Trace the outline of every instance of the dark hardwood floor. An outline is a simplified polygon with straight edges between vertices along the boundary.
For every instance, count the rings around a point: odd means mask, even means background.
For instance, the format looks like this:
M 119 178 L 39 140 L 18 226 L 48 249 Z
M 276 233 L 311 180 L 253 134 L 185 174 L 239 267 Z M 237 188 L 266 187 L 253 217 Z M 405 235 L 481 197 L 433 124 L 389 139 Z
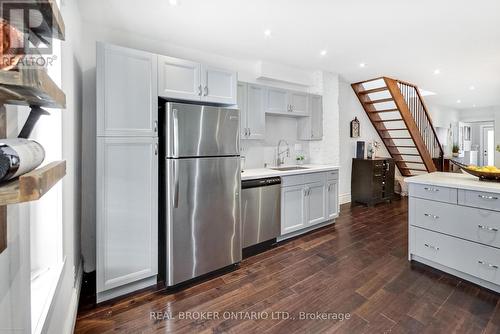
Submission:
M 277 247 L 243 261 L 239 269 L 175 293 L 151 290 L 141 292 L 132 296 L 79 312 L 76 325 L 76 333 L 172 333 L 195 333 L 199 332 L 238 333 L 417 333 L 500 333 L 500 295 L 420 264 L 410 264 L 407 259 L 407 200 L 397 200 L 390 204 L 382 204 L 372 208 L 343 206 L 336 224 L 282 244 Z M 301 312 L 318 312 L 331 319 L 300 319 Z M 211 317 L 220 319 L 186 319 L 189 315 Z M 334 318 L 340 314 L 351 317 L 342 321 Z M 152 316 L 150 312 L 160 312 Z

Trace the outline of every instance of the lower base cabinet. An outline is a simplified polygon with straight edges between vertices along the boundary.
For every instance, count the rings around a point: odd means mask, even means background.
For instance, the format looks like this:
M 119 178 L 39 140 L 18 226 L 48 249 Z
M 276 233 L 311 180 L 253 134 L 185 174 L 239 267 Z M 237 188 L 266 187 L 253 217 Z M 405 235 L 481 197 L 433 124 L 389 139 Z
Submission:
M 96 208 L 97 216 L 96 226 L 97 260 L 97 286 L 98 302 L 118 296 L 120 292 L 110 293 L 113 289 L 118 290 L 127 286 L 124 291 L 130 290 L 130 285 L 156 276 L 158 272 L 158 144 L 158 138 L 134 137 L 98 137 L 97 142 Z
M 334 172 L 322 172 L 282 177 L 281 235 L 284 235 L 314 226 L 335 218 L 338 216 L 339 208 L 338 203 L 338 174 L 335 170 Z

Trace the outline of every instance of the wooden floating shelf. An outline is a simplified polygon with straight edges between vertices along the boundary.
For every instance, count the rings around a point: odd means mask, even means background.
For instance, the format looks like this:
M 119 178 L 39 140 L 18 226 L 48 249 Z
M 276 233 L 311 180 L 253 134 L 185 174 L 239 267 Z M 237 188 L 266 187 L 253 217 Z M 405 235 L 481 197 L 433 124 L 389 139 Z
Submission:
M 5 104 L 26 105 L 34 105 L 43 107 L 66 108 L 66 97 L 63 91 L 56 85 L 43 68 L 38 68 L 30 67 L 28 68 L 22 68 L 18 71 L 0 71 L 0 101 Z
M 46 193 L 60 180 L 66 175 L 66 161 L 55 161 L 21 176 L 17 179 L 0 186 L 0 206 L 20 203 L 37 200 L 41 198 Z

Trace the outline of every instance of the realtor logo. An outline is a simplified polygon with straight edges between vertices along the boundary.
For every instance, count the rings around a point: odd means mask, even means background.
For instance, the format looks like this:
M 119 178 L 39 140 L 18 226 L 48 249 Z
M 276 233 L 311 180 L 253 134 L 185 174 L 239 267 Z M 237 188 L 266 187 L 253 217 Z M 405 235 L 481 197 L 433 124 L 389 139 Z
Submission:
M 0 0 L 1 20 L 1 52 L 3 56 L 7 54 L 12 55 L 46 55 L 52 53 L 52 34 L 53 25 L 52 18 L 53 11 L 50 2 L 32 1 L 18 1 Z

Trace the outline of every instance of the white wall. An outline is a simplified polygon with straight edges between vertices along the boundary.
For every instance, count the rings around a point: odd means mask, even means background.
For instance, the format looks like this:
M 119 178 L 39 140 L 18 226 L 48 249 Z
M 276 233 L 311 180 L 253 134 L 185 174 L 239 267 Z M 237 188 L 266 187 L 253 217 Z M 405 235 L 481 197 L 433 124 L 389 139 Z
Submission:
M 459 111 L 453 108 L 427 103 L 427 107 L 434 126 L 449 129 L 451 129 L 452 136 L 453 140 L 448 142 L 447 145 L 443 145 L 443 148 L 445 156 L 452 156 L 452 149 L 454 142 L 458 142 L 458 131 Z

